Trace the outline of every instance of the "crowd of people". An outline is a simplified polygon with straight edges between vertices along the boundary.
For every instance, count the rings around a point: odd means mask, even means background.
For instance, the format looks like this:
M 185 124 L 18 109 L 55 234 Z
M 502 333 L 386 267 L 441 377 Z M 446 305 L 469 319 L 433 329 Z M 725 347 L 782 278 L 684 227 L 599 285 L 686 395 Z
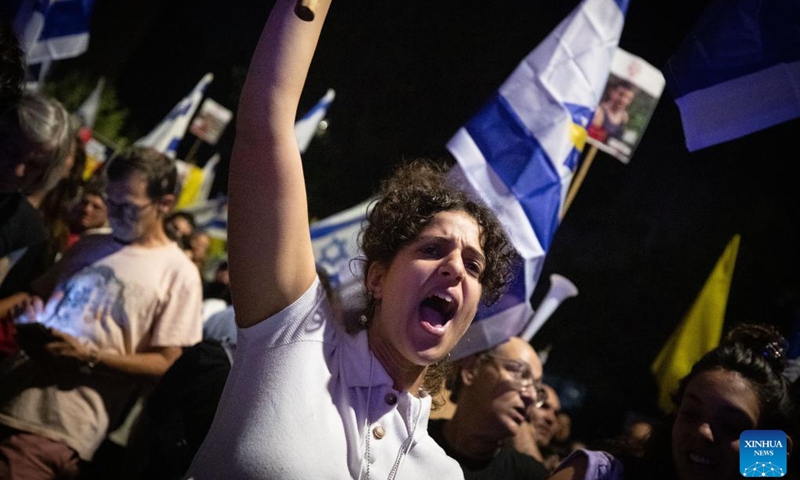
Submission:
M 675 411 L 659 421 L 640 422 L 592 449 L 572 434 L 572 416 L 561 408 L 559 392 L 546 382 L 546 366 L 527 340 L 516 337 L 457 360 L 449 354 L 471 323 L 479 305 L 497 301 L 510 278 L 514 253 L 499 221 L 488 208 L 448 182 L 444 166 L 428 159 L 405 162 L 382 185 L 360 238 L 364 276 L 364 312 L 352 318 L 337 311 L 341 304 L 312 253 L 301 157 L 293 132 L 298 102 L 330 1 L 318 1 L 313 22 L 298 18 L 293 0 L 279 0 L 271 13 L 251 62 L 238 114 L 237 137 L 230 168 L 229 258 L 216 266 L 208 263 L 209 234 L 199 229 L 191 213 L 174 209 L 180 186 L 174 160 L 149 147 L 131 147 L 119 153 L 86 179 L 84 150 L 74 122 L 58 100 L 22 89 L 23 57 L 7 24 L 0 27 L 0 339 L 0 479 L 210 479 L 377 478 L 614 480 L 648 478 L 689 480 L 739 478 L 739 435 L 748 429 L 785 431 L 789 478 L 800 478 L 800 463 L 791 448 L 800 434 L 799 385 L 786 375 L 788 343 L 775 328 L 763 322 L 736 326 L 686 375 L 675 395 Z

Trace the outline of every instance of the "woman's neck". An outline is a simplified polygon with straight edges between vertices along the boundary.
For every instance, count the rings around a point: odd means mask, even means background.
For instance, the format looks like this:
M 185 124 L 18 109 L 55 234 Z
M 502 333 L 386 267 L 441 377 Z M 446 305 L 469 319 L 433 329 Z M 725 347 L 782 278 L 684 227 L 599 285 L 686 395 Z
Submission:
M 409 361 L 393 346 L 391 342 L 376 333 L 376 329 L 368 329 L 368 342 L 372 352 L 384 368 L 393 381 L 393 388 L 399 391 L 408 391 L 413 395 L 418 396 L 419 389 L 422 385 L 428 367 L 414 364 Z

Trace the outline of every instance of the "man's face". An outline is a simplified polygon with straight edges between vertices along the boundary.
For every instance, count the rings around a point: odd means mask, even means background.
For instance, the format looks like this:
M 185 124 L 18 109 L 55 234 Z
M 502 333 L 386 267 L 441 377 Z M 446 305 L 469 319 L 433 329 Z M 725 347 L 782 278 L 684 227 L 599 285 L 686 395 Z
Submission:
M 541 407 L 529 409 L 536 432 L 537 443 L 539 447 L 547 447 L 551 442 L 555 434 L 559 427 L 559 422 L 557 417 L 561 407 L 559 399 L 554 389 L 548 385 L 544 384 L 543 387 L 547 394 L 547 398 Z
M 78 231 L 102 227 L 108 222 L 108 214 L 105 200 L 100 196 L 87 193 L 82 196 L 80 202 L 73 207 L 71 223 L 73 230 Z
M 176 216 L 170 221 L 171 227 L 176 236 L 180 239 L 187 238 L 192 234 L 193 228 L 190 222 L 185 218 L 181 216 Z
M 190 246 L 194 260 L 203 260 L 206 258 L 207 254 L 210 244 L 210 237 L 203 233 L 192 236 L 190 242 Z
M 492 434 L 500 441 L 515 435 L 523 423 L 528 419 L 527 410 L 536 400 L 536 386 L 540 383 L 542 375 L 542 365 L 540 359 L 529 343 L 519 338 L 512 338 L 507 342 L 484 354 L 478 355 L 470 371 L 472 376 L 466 379 L 462 376 L 464 387 L 459 400 L 459 408 L 466 407 L 475 412 L 471 417 L 486 419 L 485 429 L 487 434 Z
M 109 182 L 107 188 L 107 206 L 109 218 L 114 237 L 121 242 L 128 243 L 136 242 L 153 233 L 160 224 L 162 216 L 159 199 L 150 199 L 147 193 L 147 178 L 145 174 L 140 172 L 134 172 L 123 179 Z

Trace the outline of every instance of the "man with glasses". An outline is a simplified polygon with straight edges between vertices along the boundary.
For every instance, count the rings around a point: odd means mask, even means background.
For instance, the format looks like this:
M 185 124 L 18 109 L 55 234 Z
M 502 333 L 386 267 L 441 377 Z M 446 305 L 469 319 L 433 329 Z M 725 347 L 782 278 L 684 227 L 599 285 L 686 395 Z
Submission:
M 182 347 L 200 342 L 202 333 L 202 287 L 198 270 L 164 231 L 163 218 L 174 204 L 177 188 L 177 171 L 173 160 L 150 148 L 135 147 L 112 160 L 107 169 L 107 205 L 112 234 L 91 235 L 76 243 L 58 264 L 36 284 L 40 296 L 17 320 L 21 346 L 25 344 L 32 373 L 19 382 L 3 385 L 0 401 L 0 478 L 11 471 L 13 479 L 74 478 L 92 457 L 110 429 L 122 420 L 133 399 L 171 366 L 182 353 Z M 39 332 L 39 337 L 24 339 L 26 331 Z
M 542 373 L 542 364 L 534 349 L 523 338 L 513 337 L 507 341 L 489 350 L 472 355 L 460 361 L 449 388 L 451 392 L 450 400 L 457 404 L 451 420 L 439 419 L 429 422 L 429 434 L 440 444 L 447 454 L 458 461 L 464 471 L 465 479 L 545 479 L 547 475 L 545 469 L 537 460 L 514 449 L 511 444 L 512 438 L 529 422 L 528 411 L 530 406 L 541 403 L 544 399 L 541 387 Z
M 549 471 L 553 471 L 561 459 L 559 454 L 551 448 L 555 436 L 561 428 L 561 423 L 558 417 L 561 412 L 561 407 L 560 400 L 556 392 L 550 385 L 544 384 L 543 387 L 546 392 L 546 399 L 540 407 L 531 409 L 530 414 L 537 446 L 540 452 L 543 463 Z
M 520 430 L 513 440 L 514 447 L 518 450 L 532 456 L 542 463 L 549 472 L 553 472 L 560 462 L 569 452 L 561 447 L 556 447 L 556 439 L 566 427 L 568 435 L 569 427 L 564 425 L 560 419 L 562 413 L 560 401 L 556 391 L 550 385 L 542 384 L 544 392 L 543 401 L 538 405 L 529 407 L 529 412 L 530 421 L 525 428 Z

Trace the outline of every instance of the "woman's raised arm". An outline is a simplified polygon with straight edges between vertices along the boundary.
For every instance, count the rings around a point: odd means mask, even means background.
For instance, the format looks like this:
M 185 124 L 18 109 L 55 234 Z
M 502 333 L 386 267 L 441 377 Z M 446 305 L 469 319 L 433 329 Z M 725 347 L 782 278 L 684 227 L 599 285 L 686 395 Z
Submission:
M 295 0 L 278 0 L 269 17 L 251 62 L 238 108 L 236 138 L 229 173 L 229 255 L 232 295 L 238 324 L 243 327 L 250 326 L 276 313 L 298 298 L 311 284 L 316 274 L 309 232 L 306 192 L 300 155 L 294 132 L 294 123 L 301 94 L 330 0 L 318 0 L 313 22 L 300 20 L 294 13 Z

